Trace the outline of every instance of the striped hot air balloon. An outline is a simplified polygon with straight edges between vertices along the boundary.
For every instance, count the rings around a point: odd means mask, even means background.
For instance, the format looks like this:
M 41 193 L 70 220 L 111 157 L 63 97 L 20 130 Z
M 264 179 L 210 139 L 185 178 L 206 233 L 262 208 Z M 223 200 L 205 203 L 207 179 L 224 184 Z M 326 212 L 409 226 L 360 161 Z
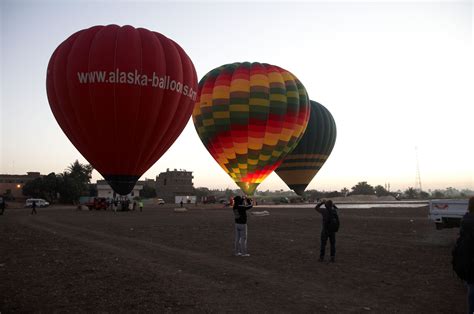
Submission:
M 310 117 L 306 131 L 295 149 L 289 154 L 285 158 L 283 162 L 275 171 L 282 180 L 287 184 L 289 188 L 295 191 L 298 195 L 302 195 L 307 186 L 322 167 L 329 156 L 335 144 L 337 132 L 334 119 L 330 112 L 322 105 L 314 101 L 310 101 L 311 105 L 311 110 Z
M 273 171 L 278 167 L 286 155 L 294 149 L 305 130 L 308 122 L 310 110 L 309 99 L 305 88 L 292 73 L 277 66 L 261 63 L 251 63 L 246 62 L 223 65 L 206 74 L 199 83 L 198 98 L 193 111 L 193 119 L 196 130 L 203 143 L 215 160 L 247 195 L 252 195 L 259 184 Z

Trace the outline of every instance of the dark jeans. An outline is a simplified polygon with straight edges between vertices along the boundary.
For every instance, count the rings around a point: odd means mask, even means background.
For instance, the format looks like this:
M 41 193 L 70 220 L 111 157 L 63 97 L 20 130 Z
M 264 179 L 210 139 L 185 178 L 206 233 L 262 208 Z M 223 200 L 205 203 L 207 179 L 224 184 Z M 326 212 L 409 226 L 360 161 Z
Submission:
M 335 257 L 336 249 L 335 245 L 336 241 L 336 236 L 335 232 L 327 232 L 324 228 L 321 233 L 321 240 L 320 257 L 324 257 L 325 253 L 326 246 L 328 238 L 329 238 L 330 242 L 330 255 L 331 257 Z
M 470 283 L 472 284 L 468 284 L 468 302 L 469 308 L 468 312 L 469 314 L 473 314 L 474 312 L 474 283 Z

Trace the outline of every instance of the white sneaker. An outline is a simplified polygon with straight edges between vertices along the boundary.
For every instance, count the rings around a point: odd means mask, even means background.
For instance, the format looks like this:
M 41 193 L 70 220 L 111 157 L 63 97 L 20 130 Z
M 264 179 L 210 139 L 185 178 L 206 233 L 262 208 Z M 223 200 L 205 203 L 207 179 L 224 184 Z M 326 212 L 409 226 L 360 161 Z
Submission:
M 242 254 L 240 253 L 236 253 L 235 256 L 242 256 Z
M 249 257 L 251 255 L 249 254 L 242 254 L 243 257 Z

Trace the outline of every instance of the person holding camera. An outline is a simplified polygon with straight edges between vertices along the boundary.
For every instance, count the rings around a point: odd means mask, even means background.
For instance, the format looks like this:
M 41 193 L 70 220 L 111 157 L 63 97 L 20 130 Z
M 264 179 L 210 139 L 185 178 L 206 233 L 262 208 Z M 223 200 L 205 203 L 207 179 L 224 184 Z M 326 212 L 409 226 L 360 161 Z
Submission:
M 235 219 L 235 231 L 234 252 L 235 256 L 242 256 L 247 257 L 251 255 L 247 251 L 247 211 L 253 207 L 252 199 L 239 196 L 234 197 L 233 211 Z
M 322 262 L 324 261 L 325 251 L 328 238 L 330 241 L 330 262 L 335 262 L 336 244 L 336 233 L 339 228 L 339 218 L 336 210 L 338 209 L 331 200 L 323 200 L 318 202 L 315 208 L 322 216 L 321 246 L 320 247 L 320 256 L 319 261 Z M 320 208 L 324 204 L 326 208 Z

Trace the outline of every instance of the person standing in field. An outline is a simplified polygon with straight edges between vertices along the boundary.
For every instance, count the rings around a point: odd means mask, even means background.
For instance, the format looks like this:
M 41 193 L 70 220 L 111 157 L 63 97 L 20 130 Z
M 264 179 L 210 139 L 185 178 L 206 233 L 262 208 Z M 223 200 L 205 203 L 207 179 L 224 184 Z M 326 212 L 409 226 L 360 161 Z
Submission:
M 33 201 L 32 204 L 32 210 L 31 214 L 37 214 L 36 207 L 36 201 Z
M 253 207 L 251 199 L 246 200 L 240 196 L 236 196 L 234 199 L 233 211 L 235 220 L 235 226 L 234 230 L 235 235 L 234 248 L 234 252 L 235 256 L 242 256 L 246 257 L 250 256 L 247 250 L 247 211 Z
M 6 205 L 5 201 L 3 197 L 0 197 L 0 215 L 3 215 L 5 210 Z
M 315 208 L 322 216 L 322 229 L 321 233 L 320 256 L 319 261 L 322 262 L 324 261 L 326 245 L 329 238 L 330 242 L 330 262 L 335 262 L 336 244 L 336 233 L 339 228 L 339 218 L 336 210 L 338 209 L 331 200 L 323 201 L 318 202 Z M 320 208 L 324 204 L 326 208 Z
M 468 293 L 467 297 L 468 301 L 468 313 L 473 314 L 474 312 L 474 196 L 469 199 L 468 208 L 468 212 L 463 217 L 461 221 L 459 237 L 458 238 L 455 246 L 452 252 L 453 257 L 452 261 L 453 269 L 456 273 L 458 277 L 466 282 Z

